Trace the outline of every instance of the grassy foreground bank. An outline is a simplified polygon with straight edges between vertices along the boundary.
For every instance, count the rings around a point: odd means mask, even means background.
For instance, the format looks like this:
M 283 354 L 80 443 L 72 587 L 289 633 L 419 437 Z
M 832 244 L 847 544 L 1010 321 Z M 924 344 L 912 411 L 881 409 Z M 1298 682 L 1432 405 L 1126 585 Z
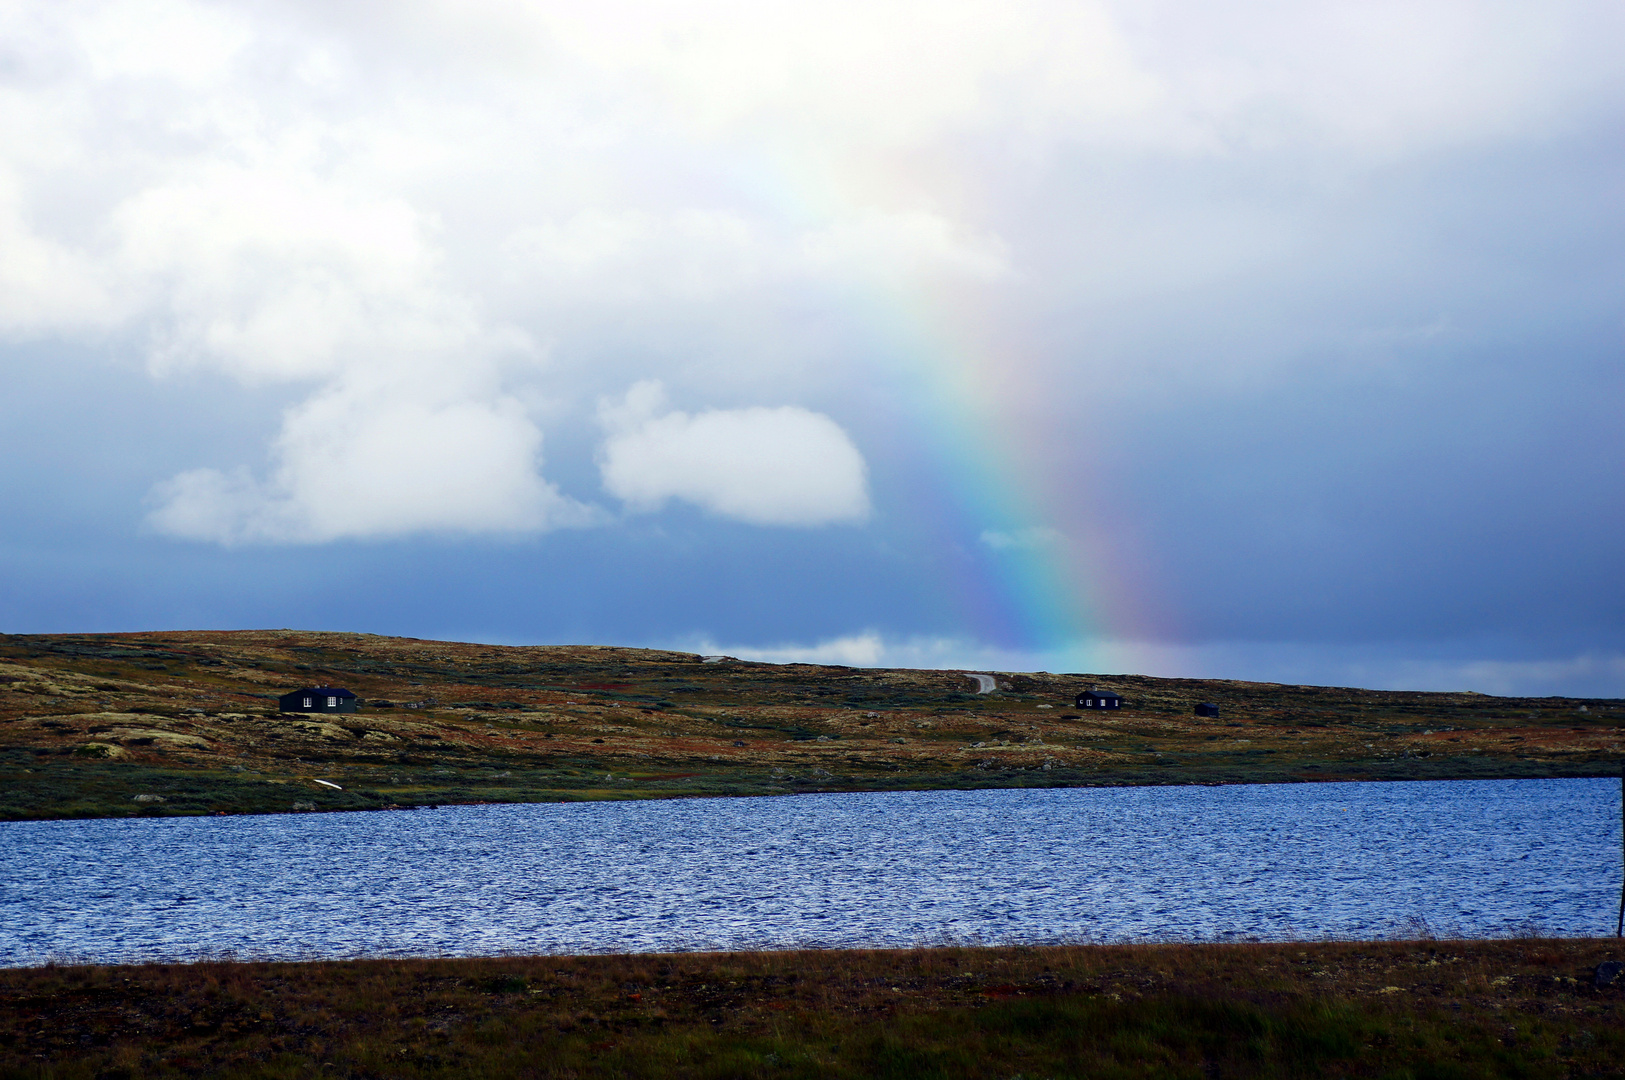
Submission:
M 729 1077 L 1593 1077 L 1625 1075 L 1625 977 L 1598 986 L 1597 965 L 1625 957 L 1611 940 L 1492 941 L 989 948 L 436 960 L 63 967 L 0 971 L 0 1075 L 7 1078 L 264 1077 L 426 1078 Z

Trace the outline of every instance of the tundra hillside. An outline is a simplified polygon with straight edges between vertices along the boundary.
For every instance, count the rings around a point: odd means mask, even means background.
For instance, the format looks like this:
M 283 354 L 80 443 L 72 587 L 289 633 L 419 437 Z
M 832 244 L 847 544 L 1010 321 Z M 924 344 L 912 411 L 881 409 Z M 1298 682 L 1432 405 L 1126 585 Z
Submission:
M 913 789 L 1617 775 L 1625 704 L 1618 700 L 1510 699 L 1471 693 L 1417 693 L 1100 674 L 999 673 L 995 692 L 981 695 L 965 672 L 765 664 L 667 651 L 604 647 L 501 647 L 338 633 L 247 631 L 0 636 L 0 817 L 11 819 L 361 809 L 467 803 Z M 362 697 L 360 712 L 340 715 L 281 715 L 277 695 L 320 684 L 345 687 Z M 1074 697 L 1092 687 L 1123 695 L 1122 711 L 1078 711 Z M 1220 706 L 1217 719 L 1191 715 L 1198 701 Z

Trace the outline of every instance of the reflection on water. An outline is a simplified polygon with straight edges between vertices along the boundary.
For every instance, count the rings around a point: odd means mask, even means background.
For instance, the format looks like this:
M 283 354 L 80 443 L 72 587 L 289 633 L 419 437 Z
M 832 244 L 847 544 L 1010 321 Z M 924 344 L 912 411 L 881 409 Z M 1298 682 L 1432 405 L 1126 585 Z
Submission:
M 889 945 L 958 941 L 993 943 L 1408 936 L 1421 929 L 1461 936 L 1611 933 L 1621 884 L 1619 782 L 1615 779 L 841 794 L 772 798 L 462 807 L 418 811 L 216 818 L 31 822 L 0 824 L 0 957 L 13 966 L 54 958 L 100 962 L 219 955 L 289 958 Z

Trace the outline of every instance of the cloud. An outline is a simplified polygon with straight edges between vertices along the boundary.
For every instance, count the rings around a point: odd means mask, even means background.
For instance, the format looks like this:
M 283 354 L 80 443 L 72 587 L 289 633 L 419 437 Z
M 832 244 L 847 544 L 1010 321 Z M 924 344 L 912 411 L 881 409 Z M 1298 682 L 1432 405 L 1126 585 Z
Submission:
M 117 481 L 152 491 L 150 525 L 162 534 L 231 544 L 317 543 L 450 532 L 514 535 L 610 518 L 580 503 L 594 483 L 595 401 L 659 379 L 690 411 L 616 404 L 596 461 L 604 488 L 636 513 L 679 499 L 723 519 L 792 526 L 863 520 L 873 490 L 889 504 L 871 545 L 800 545 L 826 606 L 867 627 L 885 603 L 905 627 L 997 609 L 1004 586 L 948 567 L 968 543 L 999 559 L 1044 546 L 1055 560 L 1100 557 L 1077 580 L 1126 581 L 1111 552 L 1131 552 L 1186 632 L 1207 638 L 1459 633 L 1468 625 L 1614 626 L 1618 436 L 1600 411 L 1617 367 L 1618 226 L 1608 215 L 1625 70 L 1612 54 L 1625 8 L 1598 0 L 1516 5 L 1458 1 L 902 0 L 896 2 L 407 0 L 388 5 L 289 0 L 22 0 L 0 9 L 0 366 L 76 384 L 75 407 L 8 412 L 12 446 L 106 445 L 97 411 L 121 411 L 94 364 L 146 365 L 163 400 Z M 987 520 L 969 475 L 1022 492 L 1043 516 L 1013 524 Z M 655 579 L 646 547 L 603 562 L 605 590 Z M 87 490 L 61 463 L 18 471 L 17 490 Z M 128 498 L 95 497 L 110 530 L 127 530 Z M 738 557 L 761 558 L 787 537 L 751 535 Z M 785 636 L 828 619 L 805 610 L 782 614 Z M 260 431 L 265 415 L 282 421 L 255 447 L 219 431 Z M 37 516 L 56 512 L 50 499 L 12 496 Z M 887 642 L 941 657 L 933 638 Z M 859 402 L 829 417 L 798 405 Z
M 1367 646 L 1323 645 L 1299 642 L 1216 642 L 1194 645 L 1103 638 L 1073 642 L 1042 650 L 1000 647 L 965 636 L 892 634 L 869 629 L 805 644 L 786 642 L 769 645 L 721 644 L 709 636 L 680 640 L 671 647 L 762 662 L 993 672 L 1034 672 L 1105 674 L 1128 672 L 1166 678 L 1225 679 L 1292 684 L 1442 692 L 1468 691 L 1510 697 L 1573 696 L 1617 698 L 1625 693 L 1625 654 L 1598 650 L 1559 658 L 1472 657 L 1472 651 L 1483 643 L 1449 642 L 1404 647 L 1381 643 Z
M 865 461 L 844 430 L 829 417 L 796 407 L 712 410 L 696 414 L 665 412 L 663 387 L 653 380 L 637 383 L 620 403 L 602 403 L 599 417 L 610 434 L 599 457 L 604 488 L 637 511 L 651 512 L 673 498 L 690 502 L 717 515 L 752 524 L 778 526 L 812 526 L 861 521 L 870 513 Z
M 1063 533 L 1049 527 L 1039 526 L 1014 531 L 984 530 L 980 536 L 981 543 L 996 551 L 1015 550 L 1035 550 L 1053 547 L 1064 539 Z
M 813 645 L 791 645 L 740 647 L 724 650 L 707 641 L 701 646 L 704 655 L 728 655 L 740 659 L 779 664 L 801 663 L 861 667 L 898 666 L 883 663 L 889 651 L 882 636 L 878 632 L 871 631 L 827 640 Z
M 162 376 L 199 368 L 223 370 L 244 383 L 314 382 L 310 397 L 285 411 L 267 479 L 207 468 L 186 471 L 154 487 L 149 525 L 170 536 L 224 543 L 318 543 L 347 538 L 372 539 L 422 532 L 515 533 L 586 523 L 594 513 L 558 493 L 540 474 L 542 431 L 508 384 L 538 359 L 526 333 L 482 319 L 477 305 L 445 281 L 427 219 L 407 203 L 269 164 L 256 169 L 210 162 L 177 181 L 135 194 L 112 216 L 122 240 L 117 260 L 139 283 L 165 282 L 149 300 L 149 367 Z
M 411 354 L 421 380 L 456 380 L 500 338 L 579 345 L 557 356 L 549 388 L 593 400 L 591 345 L 615 328 L 646 351 L 674 319 L 744 324 L 756 336 L 784 330 L 752 289 L 775 287 L 792 310 L 820 287 L 1059 280 L 1097 291 L 1125 278 L 1162 290 L 1186 261 L 1214 278 L 1291 249 L 1298 226 L 1276 212 L 1209 206 L 1205 221 L 1178 221 L 1158 199 L 1138 212 L 1100 182 L 1045 188 L 1046 172 L 1085 145 L 1120 162 L 1123 154 L 1226 162 L 1260 147 L 1312 154 L 1338 147 L 1337 175 L 1387 161 L 1398 146 L 1544 127 L 1619 78 L 1589 54 L 1615 16 L 1596 3 L 1555 3 L 1532 13 L 1443 0 L 1419 5 L 1324 1 L 1284 15 L 1271 4 L 1218 16 L 1192 4 L 963 0 L 948 4 L 621 2 L 594 6 L 417 0 L 391 6 L 103 0 L 82 4 L 19 3 L 0 11 L 7 107 L 0 119 L 0 333 L 140 341 L 156 373 L 208 367 L 247 382 L 319 380 L 318 394 L 393 353 Z M 1023 227 L 1065 234 L 1068 220 L 1086 225 L 1060 267 L 1018 240 Z
M 1385 664 L 1346 662 L 1343 669 L 1348 675 L 1343 681 L 1364 686 L 1371 679 L 1372 684 L 1402 689 L 1444 689 L 1465 688 L 1492 695 L 1527 697 L 1560 696 L 1591 696 L 1617 698 L 1625 694 L 1625 654 L 1589 651 L 1575 656 L 1552 659 L 1483 659 L 1449 660 L 1422 658 L 1391 660 Z
M 895 635 L 869 629 L 805 644 L 786 642 L 769 645 L 718 644 L 713 638 L 681 639 L 671 647 L 699 652 L 703 655 L 725 655 L 740 659 L 782 664 L 799 663 L 865 667 L 981 671 L 1077 671 L 1078 653 L 1055 653 L 1003 648 L 954 635 Z
M 156 487 L 149 523 L 160 532 L 182 538 L 230 544 L 250 542 L 313 543 L 345 538 L 381 538 L 419 532 L 470 533 L 516 533 L 592 523 L 602 515 L 560 494 L 537 474 L 541 436 L 520 403 L 510 398 L 433 400 L 407 393 L 370 393 L 350 387 L 331 390 L 289 411 L 276 447 L 279 464 L 269 482 L 257 481 L 244 470 L 228 473 L 206 468 L 185 472 Z
M 874 277 L 899 282 L 916 282 L 938 277 L 985 282 L 999 281 L 1013 276 L 1009 251 L 998 236 L 966 236 L 963 227 L 936 213 L 916 209 L 908 212 L 884 213 L 869 211 L 801 238 L 800 252 L 810 270 L 837 280 Z

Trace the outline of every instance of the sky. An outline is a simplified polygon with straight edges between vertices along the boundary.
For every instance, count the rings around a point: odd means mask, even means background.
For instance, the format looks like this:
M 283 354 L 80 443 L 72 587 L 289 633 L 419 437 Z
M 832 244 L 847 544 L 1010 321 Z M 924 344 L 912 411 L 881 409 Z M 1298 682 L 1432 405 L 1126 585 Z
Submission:
M 601 0 L 592 4 L 506 0 L 12 0 L 0 15 L 0 632 L 20 633 L 292 627 L 516 644 L 599 643 L 840 664 L 1150 674 L 1521 695 L 1625 696 L 1625 67 L 1617 62 L 1625 9 L 1609 1 L 1075 0 Z

